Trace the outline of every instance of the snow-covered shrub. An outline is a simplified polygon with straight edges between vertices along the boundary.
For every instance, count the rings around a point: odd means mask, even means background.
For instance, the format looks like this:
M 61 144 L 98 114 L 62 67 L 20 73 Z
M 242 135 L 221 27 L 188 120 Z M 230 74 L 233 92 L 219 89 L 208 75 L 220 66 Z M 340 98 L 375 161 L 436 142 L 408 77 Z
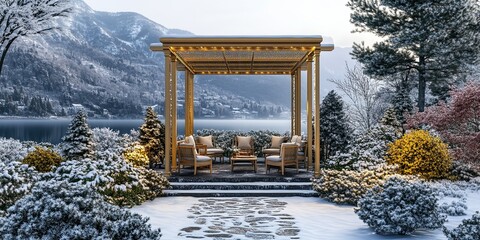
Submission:
M 14 161 L 21 161 L 26 156 L 28 152 L 26 147 L 24 147 L 22 143 L 20 141 L 13 139 L 0 138 L 0 161 L 4 163 L 8 163 Z
M 451 230 L 449 230 L 445 227 L 443 227 L 443 231 L 446 236 L 449 240 L 476 240 L 480 239 L 480 213 L 477 211 L 472 217 L 471 219 L 466 219 L 462 220 L 462 223 L 457 227 Z
M 144 190 L 142 193 L 145 199 L 150 200 L 162 195 L 164 189 L 170 187 L 170 183 L 169 183 L 167 178 L 160 173 L 154 170 L 145 168 L 135 168 L 135 172 L 139 175 L 139 181 Z
M 388 149 L 386 159 L 388 163 L 398 165 L 400 174 L 417 174 L 426 179 L 436 179 L 448 177 L 451 164 L 451 159 L 448 152 L 448 148 L 446 144 L 442 142 L 440 138 L 431 136 L 427 131 L 421 130 L 416 130 L 406 134 L 401 138 L 392 143 Z
M 444 213 L 450 216 L 459 216 L 466 215 L 466 211 L 468 207 L 467 207 L 466 203 L 466 199 L 463 199 L 459 201 L 452 201 L 449 203 L 445 202 L 440 205 L 439 208 L 439 212 Z
M 38 179 L 38 172 L 29 166 L 16 161 L 11 162 L 7 163 L 0 162 L 0 216 L 4 215 L 7 208 L 13 205 L 17 200 L 21 198 L 25 195 L 29 193 L 34 184 Z
M 230 156 L 233 151 L 233 141 L 235 136 L 252 136 L 254 139 L 254 143 L 255 155 L 260 156 L 263 149 L 271 144 L 271 135 L 280 136 L 287 136 L 287 134 L 281 134 L 277 132 L 268 130 L 252 130 L 247 132 L 230 130 L 201 129 L 203 130 L 197 130 L 196 135 L 199 136 L 205 136 L 212 135 L 215 140 L 214 144 L 218 147 L 224 149 L 226 156 Z
M 139 132 L 139 140 L 140 144 L 144 146 L 148 156 L 150 162 L 150 166 L 153 166 L 153 164 L 163 163 L 165 152 L 165 126 L 158 118 L 157 114 L 152 107 L 148 107 L 145 114 L 144 122 L 141 126 Z
M 389 108 L 385 113 L 380 122 L 366 132 L 353 137 L 353 140 L 348 149 L 350 149 L 345 153 L 338 152 L 330 158 L 325 165 L 326 168 L 357 170 L 373 170 L 385 164 L 385 160 L 384 158 L 389 144 L 393 142 L 402 136 L 402 128 L 395 115 L 395 110 Z
M 26 164 L 33 167 L 39 172 L 48 172 L 52 170 L 52 168 L 58 166 L 63 161 L 62 157 L 51 149 L 42 148 L 37 146 L 34 151 L 28 153 L 26 157 L 23 159 L 22 163 Z
M 438 211 L 437 199 L 432 189 L 426 184 L 420 181 L 410 181 L 396 177 L 391 177 L 385 182 L 383 186 L 377 186 L 368 191 L 358 202 L 358 208 L 355 209 L 355 213 L 377 233 L 382 235 L 397 234 L 408 234 L 413 232 L 419 228 L 435 229 L 441 227 L 447 218 Z
M 32 189 L 32 193 L 21 199 L 10 209 L 5 217 L 0 219 L 0 235 L 5 239 L 160 239 L 161 235 L 160 229 L 152 230 L 151 226 L 147 223 L 148 219 L 125 209 L 106 203 L 100 195 L 86 186 L 59 181 L 40 182 Z
M 149 162 L 149 160 L 145 147 L 139 144 L 133 144 L 133 145 L 127 148 L 123 153 L 123 157 L 125 161 L 131 164 L 135 167 L 143 167 L 148 166 Z
M 358 200 L 370 189 L 376 186 L 383 184 L 385 180 L 394 174 L 394 168 L 389 166 L 383 166 L 383 167 L 373 170 L 354 171 L 350 170 L 323 170 L 319 179 L 313 179 L 313 188 L 318 192 L 321 197 L 333 202 L 338 203 L 356 205 Z
M 98 158 L 107 158 L 113 155 L 120 156 L 125 149 L 125 144 L 124 137 L 120 136 L 119 131 L 115 131 L 109 128 L 92 128 L 94 147 L 95 145 L 95 153 Z
M 87 123 L 86 119 L 87 117 L 83 111 L 79 111 L 74 117 L 69 125 L 65 136 L 62 138 L 63 142 L 61 143 L 62 155 L 68 160 L 80 160 L 86 158 L 92 158 L 95 156 L 94 152 L 95 148 L 93 140 L 93 134 L 90 128 Z
M 472 165 L 463 161 L 452 161 L 451 170 L 450 168 L 450 173 L 453 178 L 453 179 L 460 180 L 469 181 L 474 178 L 480 176 L 478 172 L 476 171 Z
M 48 179 L 54 179 L 58 181 L 78 182 L 84 185 L 92 187 L 102 194 L 108 202 L 121 206 L 131 206 L 140 204 L 149 199 L 159 196 L 162 192 L 169 184 L 167 179 L 162 175 L 152 170 L 153 172 L 148 171 L 142 168 L 136 168 L 126 162 L 122 159 L 115 156 L 113 158 L 107 159 L 98 159 L 94 160 L 86 159 L 78 161 L 74 160 L 68 161 L 63 163 L 57 168 L 55 172 L 44 176 Z

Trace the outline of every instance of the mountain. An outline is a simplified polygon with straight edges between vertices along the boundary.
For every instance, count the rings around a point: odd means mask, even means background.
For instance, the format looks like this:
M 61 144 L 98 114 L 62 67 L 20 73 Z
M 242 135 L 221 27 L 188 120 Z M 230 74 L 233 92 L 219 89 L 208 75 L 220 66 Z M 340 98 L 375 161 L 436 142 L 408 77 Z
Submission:
M 189 36 L 191 32 L 175 29 L 169 29 L 138 14 L 129 12 L 113 13 L 94 11 L 82 1 L 75 1 L 75 10 L 71 17 L 58 23 L 62 30 L 46 35 L 21 39 L 15 43 L 13 49 L 8 53 L 0 81 L 3 85 L 0 94 L 0 115 L 57 115 L 70 114 L 81 106 L 87 109 L 92 116 L 141 117 L 143 107 L 147 105 L 159 105 L 159 112 L 163 103 L 164 61 L 163 54 L 149 51 L 149 44 L 157 42 L 164 35 L 173 34 Z M 196 98 L 201 95 L 216 96 L 215 101 L 225 101 L 225 107 L 234 95 L 237 103 L 248 102 L 260 109 L 264 106 L 289 108 L 290 102 L 289 97 L 277 97 L 282 95 L 290 96 L 290 78 L 278 76 L 196 76 Z M 343 76 L 345 61 L 351 62 L 348 49 L 337 48 L 332 52 L 322 54 L 321 70 L 322 76 L 322 93 L 332 86 L 325 80 Z M 202 103 L 202 108 L 208 109 L 207 114 L 220 115 L 218 104 Z

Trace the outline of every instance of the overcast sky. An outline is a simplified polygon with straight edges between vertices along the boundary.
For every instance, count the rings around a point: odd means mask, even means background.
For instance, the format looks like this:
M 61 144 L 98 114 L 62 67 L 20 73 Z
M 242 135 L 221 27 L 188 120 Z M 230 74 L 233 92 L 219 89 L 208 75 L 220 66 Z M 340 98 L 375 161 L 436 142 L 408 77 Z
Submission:
M 127 11 L 139 13 L 168 28 L 175 28 L 189 31 L 197 35 L 319 35 L 331 37 L 337 47 L 351 47 L 353 42 L 364 41 L 369 44 L 375 41 L 371 34 L 363 33 L 351 33 L 354 27 L 349 22 L 350 9 L 346 6 L 347 0 L 84 0 L 96 11 L 121 12 Z

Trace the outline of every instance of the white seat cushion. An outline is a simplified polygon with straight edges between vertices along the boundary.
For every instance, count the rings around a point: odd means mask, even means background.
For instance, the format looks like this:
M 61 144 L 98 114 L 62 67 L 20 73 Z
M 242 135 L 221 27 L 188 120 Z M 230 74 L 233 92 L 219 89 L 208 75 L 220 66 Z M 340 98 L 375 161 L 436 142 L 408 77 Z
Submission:
M 211 159 L 210 157 L 201 155 L 197 155 L 197 161 L 201 162 L 210 161 Z
M 263 149 L 262 153 L 263 152 L 265 154 L 271 154 L 269 155 L 273 154 L 278 155 L 280 154 L 280 149 L 276 149 L 271 148 L 267 149 Z
M 265 159 L 269 161 L 279 162 L 281 161 L 281 157 L 277 155 L 272 155 L 274 156 L 269 156 Z
M 297 152 L 297 155 L 299 156 L 303 156 L 306 154 L 303 152 L 299 152 L 301 151 Z
M 211 135 L 207 136 L 199 136 L 197 139 L 199 144 L 202 144 L 207 146 L 207 148 L 213 148 L 213 144 L 212 137 Z
M 207 149 L 207 154 L 217 154 L 224 153 L 224 150 L 219 148 L 210 148 L 212 149 Z

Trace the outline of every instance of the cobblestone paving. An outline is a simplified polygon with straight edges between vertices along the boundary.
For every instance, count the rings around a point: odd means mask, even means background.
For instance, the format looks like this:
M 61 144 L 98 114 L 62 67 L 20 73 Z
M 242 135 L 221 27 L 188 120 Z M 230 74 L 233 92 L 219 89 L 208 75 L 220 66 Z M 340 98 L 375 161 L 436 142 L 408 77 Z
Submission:
M 300 229 L 296 226 L 294 217 L 288 214 L 283 213 L 287 203 L 274 198 L 202 198 L 188 210 L 192 214 L 187 217 L 194 220 L 194 225 L 183 228 L 178 235 L 186 239 L 230 239 L 234 240 L 239 239 L 289 239 L 300 239 L 297 236 Z

